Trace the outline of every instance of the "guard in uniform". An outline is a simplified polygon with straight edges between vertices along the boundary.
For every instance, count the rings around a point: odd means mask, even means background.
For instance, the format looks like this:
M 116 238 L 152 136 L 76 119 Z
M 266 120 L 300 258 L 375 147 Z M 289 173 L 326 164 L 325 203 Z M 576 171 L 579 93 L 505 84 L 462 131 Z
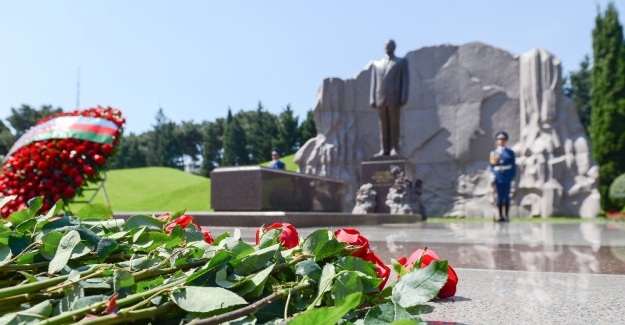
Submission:
M 504 147 L 508 139 L 508 134 L 502 130 L 495 135 L 497 146 L 497 148 L 490 153 L 490 160 L 491 170 L 494 175 L 494 185 L 496 189 L 497 197 L 497 203 L 499 214 L 499 221 L 509 221 L 510 192 L 511 184 L 516 175 L 515 156 L 514 152 L 510 148 Z

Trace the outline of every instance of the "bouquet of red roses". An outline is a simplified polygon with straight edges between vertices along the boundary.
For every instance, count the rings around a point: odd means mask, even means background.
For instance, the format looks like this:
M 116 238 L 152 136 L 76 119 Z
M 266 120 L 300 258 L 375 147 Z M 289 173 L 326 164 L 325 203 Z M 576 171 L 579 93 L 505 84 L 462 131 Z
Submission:
M 7 218 L 13 212 L 26 208 L 28 199 L 40 196 L 44 197 L 42 210 L 47 211 L 60 199 L 66 204 L 75 196 L 81 194 L 87 183 L 101 181 L 108 162 L 114 155 L 125 121 L 119 109 L 98 107 L 89 109 L 57 114 L 43 119 L 18 139 L 4 159 L 0 179 L 0 197 L 11 199 L 0 211 L 3 218 Z

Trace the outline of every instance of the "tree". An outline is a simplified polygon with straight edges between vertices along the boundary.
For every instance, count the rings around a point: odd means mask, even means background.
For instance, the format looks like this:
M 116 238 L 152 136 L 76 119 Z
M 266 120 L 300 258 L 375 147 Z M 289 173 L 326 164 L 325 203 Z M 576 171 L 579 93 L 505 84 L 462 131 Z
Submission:
M 580 67 L 578 71 L 571 71 L 569 77 L 569 82 L 563 89 L 566 96 L 570 97 L 573 101 L 579 114 L 581 124 L 582 124 L 587 134 L 589 134 L 590 119 L 591 115 L 590 82 L 590 59 L 587 54 L 584 59 L 580 64 Z
M 19 137 L 27 130 L 36 124 L 37 121 L 46 117 L 62 112 L 61 108 L 54 109 L 51 105 L 44 105 L 38 110 L 28 105 L 24 104 L 19 109 L 11 108 L 11 116 L 8 117 L 7 120 L 15 131 L 15 136 Z
M 12 134 L 10 129 L 1 121 L 0 122 L 0 155 L 6 155 L 16 140 L 16 137 Z
M 112 169 L 135 168 L 143 167 L 147 166 L 146 160 L 147 146 L 147 135 L 150 133 L 145 133 L 138 136 L 131 132 L 129 135 L 124 135 L 120 142 L 119 154 L 116 157 L 111 167 Z
M 259 102 L 256 111 L 248 112 L 239 112 L 236 116 L 236 118 L 241 118 L 243 127 L 246 133 L 248 151 L 251 156 L 251 163 L 258 164 L 270 159 L 270 152 L 276 141 L 275 138 L 278 131 L 277 120 L 276 116 L 264 110 L 261 102 Z
M 293 112 L 290 107 L 288 104 L 285 109 L 281 113 L 279 116 L 278 133 L 276 146 L 282 150 L 283 155 L 288 155 L 294 153 L 299 147 L 299 123 L 298 121 L 299 117 L 294 117 Z
M 202 153 L 203 157 L 201 172 L 201 175 L 208 177 L 210 176 L 210 172 L 216 167 L 222 165 L 222 158 L 221 156 L 223 144 L 224 126 L 224 119 L 218 119 L 214 122 L 209 122 L 204 126 L 203 147 Z
M 301 122 L 300 129 L 300 145 L 302 145 L 307 141 L 317 135 L 316 127 L 314 117 L 314 113 L 312 109 L 309 109 L 306 115 L 306 119 Z
M 609 186 L 616 177 L 625 172 L 625 50 L 623 42 L 623 30 L 618 18 L 618 14 L 613 3 L 610 3 L 603 16 L 598 12 L 593 31 L 593 66 L 591 72 L 591 82 L 590 93 L 592 110 L 591 115 L 590 134 L 594 156 L 600 167 L 599 172 L 599 189 L 603 211 L 612 211 L 617 207 L 610 203 L 608 196 Z
M 203 135 L 202 126 L 191 121 L 184 121 L 179 125 L 175 124 L 175 135 L 178 140 L 182 154 L 190 157 L 192 161 L 196 162 L 202 154 L 201 149 L 202 151 Z
M 223 151 L 222 166 L 233 166 L 249 164 L 249 155 L 247 149 L 247 145 L 245 133 L 238 119 L 235 119 L 232 114 L 229 108 L 224 128 L 223 145 Z
M 160 107 L 155 117 L 157 123 L 153 126 L 153 130 L 149 132 L 149 139 L 146 160 L 148 166 L 161 166 L 182 169 L 182 151 L 178 139 L 175 135 L 175 131 L 176 125 L 167 118 Z

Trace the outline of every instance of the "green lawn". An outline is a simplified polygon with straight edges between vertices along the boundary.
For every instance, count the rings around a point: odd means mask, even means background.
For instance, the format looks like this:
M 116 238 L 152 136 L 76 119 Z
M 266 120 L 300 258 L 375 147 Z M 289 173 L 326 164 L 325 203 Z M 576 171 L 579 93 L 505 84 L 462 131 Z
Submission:
M 120 212 L 173 212 L 184 208 L 188 211 L 212 211 L 210 194 L 211 182 L 209 178 L 191 174 L 173 168 L 157 167 L 138 168 L 114 170 L 108 171 L 108 178 L 105 184 L 106 192 L 113 211 Z M 297 171 L 297 165 L 293 162 L 294 154 L 281 159 L 286 165 L 286 170 Z M 100 191 L 94 199 L 93 203 L 104 203 L 104 196 Z M 83 198 L 77 200 L 88 200 L 94 193 L 90 191 L 86 191 Z M 70 206 L 75 211 L 86 204 L 84 203 L 75 203 Z M 260 166 L 267 166 L 269 162 L 265 162 Z
M 210 211 L 210 188 L 211 184 L 210 179 L 200 176 L 187 173 L 176 169 L 160 167 L 147 167 L 130 169 L 112 170 L 108 172 L 108 178 L 105 184 L 106 192 L 113 211 L 122 212 L 147 211 L 175 211 L 185 208 L 189 211 Z M 104 196 L 100 191 L 93 202 L 98 203 L 104 203 Z M 72 210 L 76 210 L 84 204 L 75 203 L 71 206 Z M 94 192 L 85 192 L 85 198 L 89 199 Z

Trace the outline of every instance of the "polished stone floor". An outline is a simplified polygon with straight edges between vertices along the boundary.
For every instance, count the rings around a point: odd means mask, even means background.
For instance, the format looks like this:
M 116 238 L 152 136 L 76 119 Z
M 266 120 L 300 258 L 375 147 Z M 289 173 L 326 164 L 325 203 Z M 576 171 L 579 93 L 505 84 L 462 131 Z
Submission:
M 625 324 L 625 222 L 534 223 L 514 222 L 509 223 L 475 222 L 423 222 L 412 224 L 392 224 L 355 227 L 370 240 L 372 249 L 386 261 L 409 255 L 416 249 L 426 247 L 434 250 L 440 258 L 448 260 L 459 276 L 459 281 L 456 296 L 428 303 L 432 310 L 421 317 L 430 324 Z M 244 239 L 253 241 L 255 228 L 241 228 Z M 299 228 L 300 235 L 305 236 L 316 228 Z M 215 235 L 229 229 L 214 229 Z

